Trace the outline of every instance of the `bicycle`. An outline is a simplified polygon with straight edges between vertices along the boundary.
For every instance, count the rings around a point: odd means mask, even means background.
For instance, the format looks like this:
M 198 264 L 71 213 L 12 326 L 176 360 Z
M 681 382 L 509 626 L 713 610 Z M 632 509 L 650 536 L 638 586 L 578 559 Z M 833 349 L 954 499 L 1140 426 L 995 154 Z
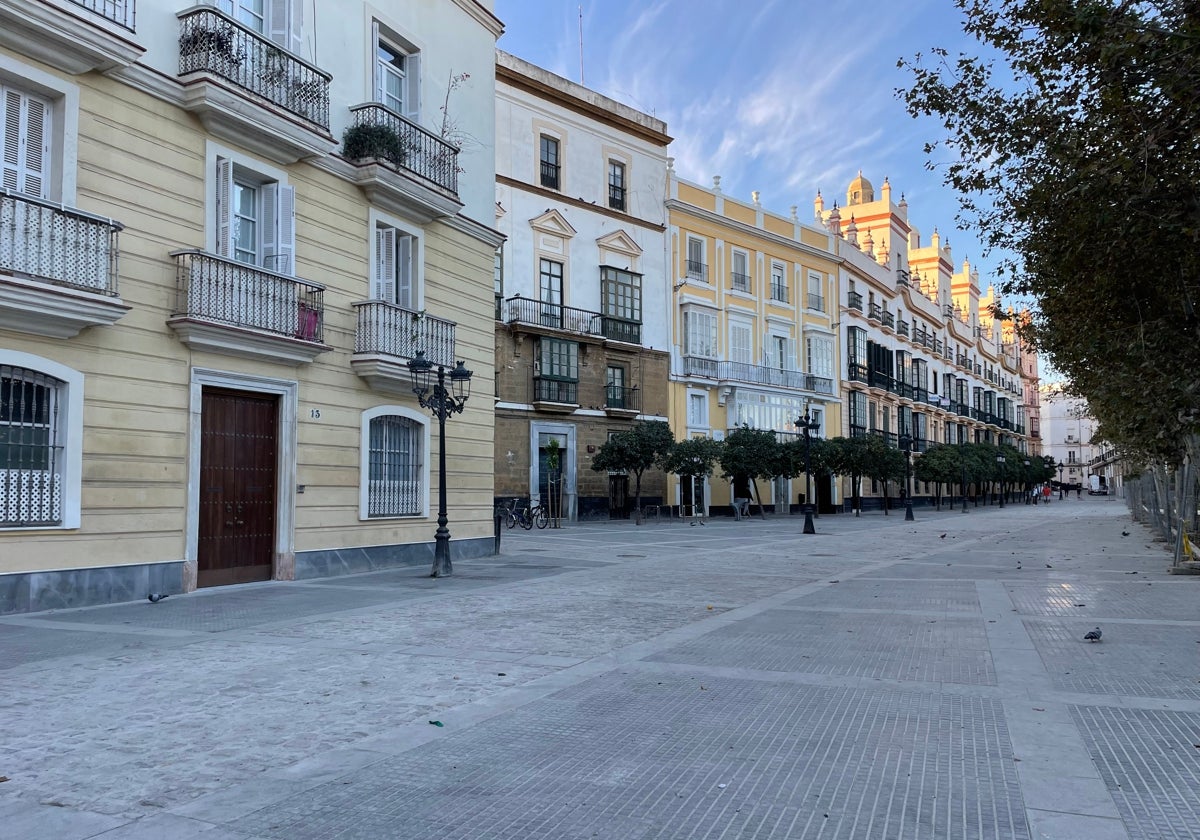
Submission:
M 549 522 L 549 517 L 547 509 L 539 502 L 530 504 L 515 513 L 516 523 L 526 530 L 531 530 L 535 524 L 540 529 L 546 528 Z
M 516 509 L 517 500 L 515 498 L 506 504 L 499 504 L 496 506 L 495 515 L 501 519 L 507 529 L 513 529 L 518 523 L 520 515 Z

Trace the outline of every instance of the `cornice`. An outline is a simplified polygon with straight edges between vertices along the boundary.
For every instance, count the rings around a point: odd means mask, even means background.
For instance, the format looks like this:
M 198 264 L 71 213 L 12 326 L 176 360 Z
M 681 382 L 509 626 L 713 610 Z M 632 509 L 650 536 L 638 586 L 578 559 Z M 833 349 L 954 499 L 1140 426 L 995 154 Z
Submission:
M 716 225 L 728 227 L 748 235 L 762 238 L 811 256 L 827 260 L 836 265 L 847 264 L 845 258 L 835 254 L 815 248 L 795 239 L 784 237 L 768 231 L 695 206 L 677 199 L 666 199 L 665 204 L 668 210 L 675 210 Z
M 460 213 L 456 215 L 442 218 L 439 221 L 456 230 L 480 241 L 494 248 L 500 247 L 506 240 L 506 235 L 493 228 L 487 226 Z
M 666 226 L 613 210 L 609 208 L 567 196 L 559 192 L 534 185 L 507 176 L 496 174 L 497 183 L 544 197 L 549 199 L 635 225 L 657 232 L 666 232 Z
M 482 25 L 497 39 L 505 32 L 504 23 L 477 0 L 453 0 L 454 3 L 474 20 Z

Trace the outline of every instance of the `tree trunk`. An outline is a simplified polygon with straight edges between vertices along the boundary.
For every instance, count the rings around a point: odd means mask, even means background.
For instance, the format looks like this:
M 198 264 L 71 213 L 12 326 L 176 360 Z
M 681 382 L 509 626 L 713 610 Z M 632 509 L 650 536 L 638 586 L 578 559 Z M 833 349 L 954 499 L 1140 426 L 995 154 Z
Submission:
M 640 495 L 642 472 L 638 470 L 635 474 L 635 524 L 639 526 L 643 524 L 641 504 L 640 503 Z

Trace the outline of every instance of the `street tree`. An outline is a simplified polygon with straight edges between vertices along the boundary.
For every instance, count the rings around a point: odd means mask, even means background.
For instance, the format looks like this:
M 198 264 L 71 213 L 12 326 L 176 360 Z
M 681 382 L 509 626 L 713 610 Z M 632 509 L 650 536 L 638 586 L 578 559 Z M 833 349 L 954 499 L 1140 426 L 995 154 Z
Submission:
M 642 478 L 645 471 L 661 464 L 663 458 L 675 443 L 667 423 L 656 421 L 642 421 L 627 430 L 616 433 L 600 446 L 592 461 L 591 469 L 597 472 L 622 471 L 635 475 L 635 522 L 642 525 L 641 493 Z
M 741 492 L 745 492 L 758 503 L 760 516 L 765 517 L 760 495 L 756 491 L 756 479 L 771 480 L 780 466 L 779 450 L 780 446 L 773 431 L 742 426 L 730 432 L 727 436 L 719 458 L 720 465 L 724 473 L 733 483 L 735 498 Z
M 957 446 L 945 444 L 936 444 L 929 447 L 914 463 L 913 474 L 917 480 L 933 483 L 935 487 L 935 503 L 939 511 L 941 505 L 943 485 L 957 482 L 961 475 L 961 461 Z

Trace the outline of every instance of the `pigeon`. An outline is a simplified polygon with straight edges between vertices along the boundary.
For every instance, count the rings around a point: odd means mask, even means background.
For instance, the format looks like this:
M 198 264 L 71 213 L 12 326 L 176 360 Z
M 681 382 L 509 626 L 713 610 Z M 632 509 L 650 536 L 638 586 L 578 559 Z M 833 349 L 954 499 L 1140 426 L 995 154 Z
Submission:
M 1085 640 L 1093 642 L 1097 642 L 1101 640 L 1102 632 L 1100 628 L 1096 627 L 1095 629 L 1085 634 L 1084 639 Z
M 944 533 L 940 535 L 941 540 L 942 539 L 945 539 L 947 535 L 947 534 Z
M 1130 532 L 1122 530 L 1121 535 L 1122 537 L 1126 537 L 1130 535 Z
M 170 596 L 166 594 L 155 593 L 148 594 L 148 600 L 152 603 L 156 603 Z

